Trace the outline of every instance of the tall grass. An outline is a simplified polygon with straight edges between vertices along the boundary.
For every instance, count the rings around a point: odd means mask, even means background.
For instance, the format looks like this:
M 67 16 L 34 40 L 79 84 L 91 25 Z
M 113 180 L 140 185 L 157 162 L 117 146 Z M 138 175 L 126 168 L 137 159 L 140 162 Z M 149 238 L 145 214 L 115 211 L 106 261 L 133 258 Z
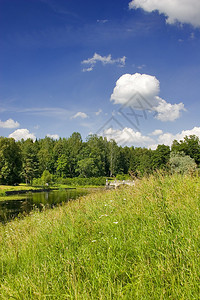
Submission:
M 128 187 L 112 191 L 98 192 L 85 197 L 53 210 L 47 210 L 42 213 L 36 212 L 22 220 L 16 220 L 4 226 L 0 226 L 0 299 L 105 299 L 199 299 L 200 291 L 200 256 L 199 252 L 200 242 L 199 236 L 200 224 L 200 179 L 196 177 L 171 176 L 163 176 L 159 175 L 143 179 L 137 183 L 135 187 Z

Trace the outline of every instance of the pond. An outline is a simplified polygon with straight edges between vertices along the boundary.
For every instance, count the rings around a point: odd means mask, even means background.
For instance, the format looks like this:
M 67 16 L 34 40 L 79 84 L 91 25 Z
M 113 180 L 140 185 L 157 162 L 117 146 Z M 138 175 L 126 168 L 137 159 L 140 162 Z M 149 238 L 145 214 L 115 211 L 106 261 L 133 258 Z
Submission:
M 68 189 L 64 190 L 57 190 L 34 193 L 29 193 L 21 195 L 19 194 L 16 200 L 6 200 L 0 202 L 0 222 L 5 223 L 13 219 L 22 215 L 26 215 L 30 213 L 34 209 L 41 211 L 45 208 L 52 208 L 68 201 L 76 199 L 81 196 L 85 195 L 89 193 L 89 191 L 85 189 Z

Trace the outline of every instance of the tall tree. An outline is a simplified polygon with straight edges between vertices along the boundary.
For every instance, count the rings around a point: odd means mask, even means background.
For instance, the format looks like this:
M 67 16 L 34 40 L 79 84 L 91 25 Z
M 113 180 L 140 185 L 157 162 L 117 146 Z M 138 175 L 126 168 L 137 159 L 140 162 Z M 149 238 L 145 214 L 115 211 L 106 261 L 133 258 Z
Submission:
M 118 172 L 119 174 L 118 164 L 119 152 L 119 148 L 117 144 L 114 140 L 112 140 L 108 142 L 109 158 L 109 163 L 110 169 L 109 167 L 110 175 L 111 177 L 117 175 Z
M 37 150 L 37 146 L 33 141 L 32 139 L 27 139 L 26 141 L 22 140 L 21 143 L 22 152 L 23 164 L 22 175 L 27 185 L 28 183 L 32 184 L 32 182 L 33 178 L 38 176 L 38 163 Z
M 128 174 L 130 162 L 130 151 L 128 147 L 119 147 L 118 159 L 117 164 L 117 173 L 120 174 Z
M 170 147 L 165 145 L 158 145 L 156 150 L 152 152 L 152 160 L 153 168 L 156 169 L 165 169 L 169 160 L 170 156 Z
M 77 171 L 81 177 L 94 177 L 98 176 L 98 167 L 97 167 L 93 158 L 89 157 L 90 158 L 85 158 L 78 161 L 77 166 Z
M 58 157 L 57 161 L 57 165 L 56 172 L 60 177 L 66 177 L 70 176 L 69 171 L 69 164 L 68 157 L 64 154 L 62 154 L 62 155 Z
M 96 135 L 90 135 L 87 139 L 87 146 L 89 154 L 89 158 L 92 158 L 93 162 L 94 160 L 95 168 L 96 171 L 95 174 L 96 177 L 101 176 L 105 176 L 106 174 L 106 169 L 105 171 L 107 161 L 106 154 L 106 150 L 105 139 L 104 141 L 103 137 L 99 137 Z
M 184 140 L 182 140 L 179 142 L 176 140 L 174 140 L 171 148 L 171 151 L 182 152 L 194 159 L 197 165 L 200 165 L 200 142 L 198 137 L 194 135 L 189 135 L 191 136 L 185 136 Z
M 80 134 L 81 133 L 75 132 L 67 139 L 67 148 L 69 165 L 70 177 L 73 177 L 77 175 L 76 168 L 77 170 L 77 164 L 79 155 L 82 148 L 82 138 Z
M 38 145 L 39 143 L 39 149 L 38 149 L 37 154 L 39 165 L 38 172 L 40 177 L 44 171 L 47 170 L 49 170 L 53 175 L 55 172 L 55 164 L 53 152 L 54 146 L 56 142 L 52 138 L 48 137 L 44 137 L 46 138 L 39 140 Z
M 133 167 L 133 169 L 130 168 L 130 171 L 137 176 L 143 176 L 143 175 L 152 173 L 153 169 L 152 159 L 153 151 L 150 149 L 138 147 L 139 148 L 135 148 L 133 152 L 134 157 L 131 163 L 131 164 Z
M 13 138 L 10 138 L 0 137 L 0 183 L 3 184 L 7 184 L 11 185 L 15 183 L 19 183 L 20 181 L 20 176 L 22 168 L 22 157 L 21 150 L 19 146 L 15 141 Z

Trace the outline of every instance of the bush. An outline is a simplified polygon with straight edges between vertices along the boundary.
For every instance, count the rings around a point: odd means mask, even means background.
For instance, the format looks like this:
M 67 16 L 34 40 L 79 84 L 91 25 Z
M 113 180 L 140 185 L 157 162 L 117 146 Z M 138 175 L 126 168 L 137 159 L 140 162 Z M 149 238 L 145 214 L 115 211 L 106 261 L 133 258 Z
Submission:
M 176 173 L 183 174 L 192 173 L 196 171 L 197 170 L 197 166 L 193 158 L 189 157 L 191 156 L 185 155 L 182 151 L 181 153 L 171 152 L 170 156 L 169 165 L 172 173 Z
M 131 180 L 131 177 L 127 174 L 117 174 L 116 179 L 119 180 Z
M 42 175 L 41 178 L 42 183 L 43 185 L 47 185 L 51 184 L 52 180 L 52 176 L 48 170 L 45 170 Z
M 63 184 L 73 186 L 87 186 L 85 185 L 94 186 L 104 186 L 106 183 L 106 178 L 104 177 L 95 177 L 87 178 L 79 177 L 76 177 L 72 178 L 57 178 L 56 183 L 61 184 Z
M 34 186 L 40 186 L 51 185 L 52 183 L 53 176 L 52 176 L 48 170 L 45 170 L 42 175 L 41 178 L 34 178 L 32 184 Z
M 41 186 L 42 185 L 41 178 L 34 178 L 32 184 L 34 186 Z

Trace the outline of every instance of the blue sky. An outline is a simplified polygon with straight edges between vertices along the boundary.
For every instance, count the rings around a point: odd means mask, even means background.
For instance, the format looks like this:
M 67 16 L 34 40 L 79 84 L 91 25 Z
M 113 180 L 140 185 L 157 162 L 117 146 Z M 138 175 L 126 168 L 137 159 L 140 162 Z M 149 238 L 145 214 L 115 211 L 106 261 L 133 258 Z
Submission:
M 43 138 L 47 135 L 54 138 L 68 137 L 75 131 L 80 132 L 84 140 L 90 133 L 103 135 L 114 139 L 121 145 L 143 146 L 155 148 L 157 144 L 170 144 L 175 139 L 182 139 L 184 135 L 195 134 L 200 137 L 199 111 L 200 103 L 200 0 L 175 0 L 171 1 L 167 0 L 127 0 L 104 1 L 88 0 L 84 1 L 62 0 L 0 0 L 0 135 L 15 138 Z

